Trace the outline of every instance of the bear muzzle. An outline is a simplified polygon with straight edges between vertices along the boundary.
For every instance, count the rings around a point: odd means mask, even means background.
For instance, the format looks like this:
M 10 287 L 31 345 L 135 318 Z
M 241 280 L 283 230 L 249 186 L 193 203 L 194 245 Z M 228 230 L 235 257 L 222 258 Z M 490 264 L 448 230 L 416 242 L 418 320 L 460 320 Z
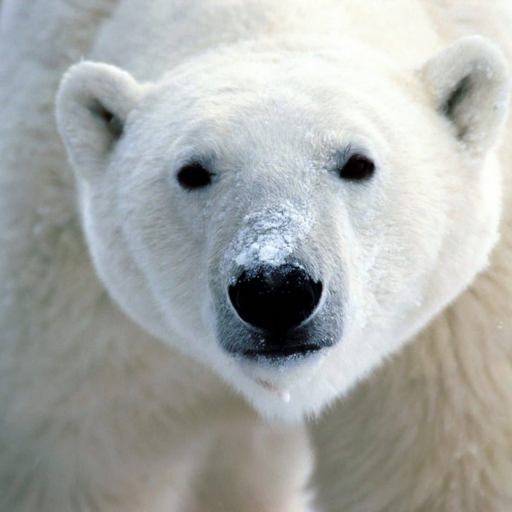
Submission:
M 236 342 L 224 346 L 230 353 L 252 360 L 278 361 L 292 357 L 307 356 L 333 344 L 332 338 L 317 336 L 313 320 L 322 303 L 323 283 L 315 280 L 299 265 L 287 263 L 277 266 L 265 265 L 243 270 L 236 280 L 228 286 L 228 297 L 238 325 L 236 330 L 240 333 Z
M 229 298 L 238 315 L 241 319 L 257 329 L 273 332 L 287 331 L 297 327 L 308 319 L 319 304 L 322 292 L 322 283 L 314 281 L 303 269 L 288 264 L 275 267 L 260 267 L 251 271 L 243 271 L 235 283 L 229 286 Z

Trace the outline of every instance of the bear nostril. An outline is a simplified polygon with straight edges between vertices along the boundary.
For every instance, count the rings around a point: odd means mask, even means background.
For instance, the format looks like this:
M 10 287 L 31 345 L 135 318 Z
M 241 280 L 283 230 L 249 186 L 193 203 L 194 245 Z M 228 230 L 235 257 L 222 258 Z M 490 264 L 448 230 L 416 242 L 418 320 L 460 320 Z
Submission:
M 255 327 L 270 331 L 285 331 L 298 326 L 311 316 L 319 302 L 322 292 L 322 283 L 314 281 L 303 269 L 289 265 L 284 265 L 279 267 L 263 268 L 251 273 L 243 272 L 234 285 L 230 286 L 228 291 L 231 302 L 240 318 Z

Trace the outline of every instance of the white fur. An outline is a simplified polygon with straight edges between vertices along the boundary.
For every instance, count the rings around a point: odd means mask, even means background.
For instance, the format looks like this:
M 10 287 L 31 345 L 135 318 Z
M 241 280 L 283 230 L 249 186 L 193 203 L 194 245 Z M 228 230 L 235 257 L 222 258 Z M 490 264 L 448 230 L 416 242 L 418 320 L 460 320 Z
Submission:
M 318 459 L 314 482 L 321 511 L 507 511 L 512 501 L 511 418 L 505 412 L 512 402 L 509 175 L 500 172 L 512 158 L 506 146 L 497 151 L 507 110 L 510 85 L 507 63 L 497 47 L 481 37 L 451 39 L 480 32 L 497 38 L 508 56 L 512 51 L 501 24 L 510 11 L 500 5 L 463 26 L 465 11 L 405 0 L 364 4 L 358 1 L 288 2 L 99 0 L 83 8 L 62 0 L 51 5 L 5 4 L 1 46 L 4 62 L 0 70 L 2 118 L 15 121 L 0 127 L 1 176 L 2 290 L 0 364 L 0 511 L 131 510 L 307 510 L 313 456 L 303 426 L 282 426 L 331 407 L 312 428 Z M 218 301 L 240 262 L 253 258 L 272 263 L 292 254 L 338 298 L 320 307 L 326 325 L 343 307 L 344 323 L 341 339 L 317 359 L 276 369 L 238 363 L 220 348 L 214 327 L 219 321 Z M 368 184 L 344 184 L 333 172 L 333 153 L 347 147 L 367 153 L 378 164 L 375 178 Z M 207 190 L 192 194 L 181 190 L 174 177 L 181 164 L 198 155 L 215 158 L 217 181 Z M 57 104 L 58 123 L 76 178 L 71 177 L 52 120 L 53 95 L 65 67 L 85 55 L 92 61 L 73 66 L 62 81 Z M 447 106 L 451 94 L 466 76 L 471 87 Z M 234 389 L 270 421 L 264 423 L 230 389 Z M 380 363 L 414 337 L 418 338 L 378 370 Z M 490 266 L 479 276 L 497 239 Z M 505 211 L 499 228 L 502 195 Z

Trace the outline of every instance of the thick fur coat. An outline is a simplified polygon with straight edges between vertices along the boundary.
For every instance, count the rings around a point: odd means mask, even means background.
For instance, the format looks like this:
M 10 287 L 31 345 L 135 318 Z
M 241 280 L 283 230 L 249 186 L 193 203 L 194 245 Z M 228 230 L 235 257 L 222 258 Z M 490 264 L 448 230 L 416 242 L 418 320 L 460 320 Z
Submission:
M 512 507 L 512 178 L 511 120 L 506 118 L 510 84 L 512 7 L 505 1 L 352 1 L 132 0 L 56 1 L 3 0 L 0 4 L 0 255 L 0 512 L 328 511 L 332 512 L 508 512 Z M 224 302 L 226 284 L 248 260 L 274 264 L 293 255 L 330 292 L 321 304 L 317 330 L 333 340 L 318 360 L 280 367 L 245 366 L 225 352 L 248 337 Z M 217 164 L 209 196 L 183 192 L 174 178 L 182 165 L 201 152 Z M 344 184 L 334 175 L 341 149 L 372 157 L 378 171 L 369 185 Z

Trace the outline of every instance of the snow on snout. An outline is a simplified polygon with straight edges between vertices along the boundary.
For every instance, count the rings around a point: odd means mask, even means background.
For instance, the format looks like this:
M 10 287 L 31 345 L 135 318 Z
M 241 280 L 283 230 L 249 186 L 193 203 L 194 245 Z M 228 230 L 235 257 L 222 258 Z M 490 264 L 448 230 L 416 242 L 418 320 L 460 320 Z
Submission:
M 256 267 L 262 265 L 278 266 L 283 264 L 309 232 L 313 223 L 313 217 L 307 208 L 300 209 L 289 202 L 282 204 L 271 207 L 246 215 L 241 228 L 235 241 L 226 256 L 226 263 L 230 264 L 235 263 L 246 268 Z

